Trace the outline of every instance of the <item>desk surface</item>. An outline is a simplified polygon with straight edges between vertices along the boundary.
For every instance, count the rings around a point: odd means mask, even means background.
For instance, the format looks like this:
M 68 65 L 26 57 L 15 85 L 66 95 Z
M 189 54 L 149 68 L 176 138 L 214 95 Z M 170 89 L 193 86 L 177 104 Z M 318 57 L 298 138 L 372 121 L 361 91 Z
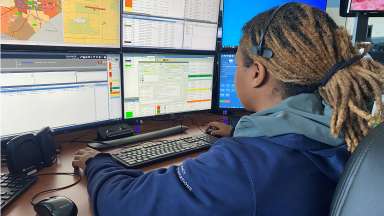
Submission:
M 32 196 L 43 190 L 60 187 L 73 183 L 75 181 L 75 177 L 67 176 L 54 176 L 39 176 L 37 182 L 7 207 L 2 213 L 2 215 L 7 216 L 35 215 L 33 208 L 30 203 Z M 80 143 L 70 142 L 69 140 L 75 139 L 80 136 L 71 134 L 69 135 L 63 135 L 56 137 L 57 142 L 62 142 L 62 148 L 61 152 L 58 156 L 57 164 L 47 168 L 42 169 L 39 173 L 58 172 L 74 172 L 71 163 L 73 158 L 73 154 L 78 150 L 86 146 L 86 143 Z M 70 188 L 42 196 L 43 197 L 47 197 L 55 195 L 66 196 L 75 202 L 79 210 L 78 216 L 88 216 L 92 215 L 92 210 L 90 206 L 87 190 L 87 182 L 85 177 L 83 177 L 81 182 L 75 186 Z M 191 127 L 186 132 L 186 133 L 169 137 L 167 139 L 189 136 L 202 133 L 200 130 L 199 125 L 205 125 L 208 121 L 218 120 L 220 116 L 214 115 L 208 115 L 194 114 L 188 119 L 183 121 L 183 123 Z M 193 153 L 188 155 L 149 166 L 142 169 L 144 171 L 148 171 L 159 168 L 179 164 L 185 159 L 197 156 L 200 153 Z M 149 131 L 154 129 L 158 129 L 171 126 L 176 123 L 163 121 L 161 122 L 151 122 L 146 125 L 145 123 L 143 131 Z M 88 135 L 87 139 L 91 139 L 94 138 L 94 131 L 86 131 L 84 136 Z M 68 139 L 68 137 L 72 137 L 72 139 Z M 112 150 L 112 152 L 117 150 Z

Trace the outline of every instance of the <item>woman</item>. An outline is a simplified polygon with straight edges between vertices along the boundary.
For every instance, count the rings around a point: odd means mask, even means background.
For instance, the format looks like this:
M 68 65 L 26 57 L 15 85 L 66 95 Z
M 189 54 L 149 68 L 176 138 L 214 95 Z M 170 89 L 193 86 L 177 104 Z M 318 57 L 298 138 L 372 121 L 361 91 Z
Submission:
M 126 169 L 111 159 L 110 155 L 102 154 L 90 149 L 80 150 L 75 156 L 73 164 L 84 169 L 88 179 L 88 188 L 95 215 L 296 215 L 327 215 L 335 187 L 350 152 L 354 151 L 360 141 L 367 133 L 374 118 L 383 119 L 383 106 L 380 98 L 383 91 L 383 66 L 367 58 L 363 58 L 351 44 L 350 38 L 345 30 L 337 27 L 330 17 L 321 11 L 302 4 L 290 3 L 279 8 L 265 12 L 255 17 L 244 26 L 242 39 L 237 54 L 236 84 L 239 96 L 244 106 L 255 113 L 241 118 L 234 131 L 234 137 L 221 139 L 207 152 L 194 159 L 184 161 L 182 165 L 143 174 L 141 171 Z M 221 135 L 229 135 L 230 129 L 220 124 L 212 123 Z M 371 116 L 368 108 L 373 99 L 379 105 L 375 116 Z

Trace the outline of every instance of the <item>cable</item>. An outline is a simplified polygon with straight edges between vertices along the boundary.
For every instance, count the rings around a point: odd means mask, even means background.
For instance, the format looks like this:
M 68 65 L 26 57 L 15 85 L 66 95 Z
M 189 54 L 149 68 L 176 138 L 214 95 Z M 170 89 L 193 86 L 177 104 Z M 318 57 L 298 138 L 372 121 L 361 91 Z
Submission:
M 36 198 L 43 194 L 51 193 L 57 191 L 63 190 L 74 186 L 78 184 L 81 180 L 82 178 L 80 174 L 75 172 L 73 173 L 69 173 L 60 172 L 56 173 L 45 173 L 37 174 L 34 176 L 39 176 L 56 175 L 63 175 L 74 176 L 79 177 L 75 182 L 69 185 L 57 188 L 50 189 L 39 192 L 32 197 L 31 202 L 30 202 L 32 206 L 35 206 L 37 203 L 34 202 Z

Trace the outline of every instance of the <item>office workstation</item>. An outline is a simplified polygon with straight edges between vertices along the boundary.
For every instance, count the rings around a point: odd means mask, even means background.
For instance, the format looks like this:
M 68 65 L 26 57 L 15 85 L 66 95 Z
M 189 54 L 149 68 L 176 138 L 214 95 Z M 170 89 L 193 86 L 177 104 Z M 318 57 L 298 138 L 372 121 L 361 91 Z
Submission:
M 378 36 L 380 27 L 372 24 L 371 18 L 382 19 L 384 7 L 381 1 L 329 0 L 272 1 L 200 0 L 141 0 L 57 1 L 7 1 L 0 4 L 2 13 L 0 93 L 1 113 L 1 215 L 273 215 L 382 215 L 384 211 L 379 198 L 384 191 L 380 182 L 384 181 L 383 116 L 383 79 L 384 75 L 382 42 Z M 352 29 L 348 22 L 355 22 Z M 336 18 L 333 9 L 338 9 Z

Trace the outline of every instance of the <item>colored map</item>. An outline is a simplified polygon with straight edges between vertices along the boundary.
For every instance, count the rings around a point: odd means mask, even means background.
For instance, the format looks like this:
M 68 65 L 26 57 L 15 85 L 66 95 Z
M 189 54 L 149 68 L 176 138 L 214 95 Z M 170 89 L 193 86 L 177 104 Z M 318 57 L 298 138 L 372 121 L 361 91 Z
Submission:
M 120 5 L 118 0 L 71 0 L 71 2 L 77 2 L 63 5 L 64 23 L 64 42 L 68 43 L 102 45 L 114 45 L 118 47 L 120 44 Z
M 34 36 L 39 32 L 43 31 L 47 31 L 51 37 L 47 38 L 48 40 L 52 39 L 54 40 L 62 34 L 62 29 L 59 28 L 60 22 L 54 22 L 55 18 L 61 14 L 61 4 L 60 0 L 1 0 L 0 6 L 1 8 L 1 29 L 2 39 L 19 40 L 34 40 Z M 37 41 L 43 38 L 35 38 Z
M 115 0 L 0 0 L 1 16 L 1 37 L 2 43 L 11 44 L 35 44 L 39 45 L 88 46 L 95 46 L 118 47 L 120 43 L 119 39 L 120 37 L 120 8 L 119 1 Z

